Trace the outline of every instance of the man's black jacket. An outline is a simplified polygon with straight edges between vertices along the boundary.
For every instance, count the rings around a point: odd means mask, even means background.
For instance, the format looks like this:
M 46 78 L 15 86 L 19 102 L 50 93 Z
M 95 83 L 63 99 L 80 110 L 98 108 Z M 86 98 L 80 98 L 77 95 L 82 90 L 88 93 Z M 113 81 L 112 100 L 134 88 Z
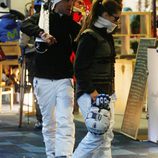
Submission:
M 72 52 L 73 48 L 73 43 L 74 39 L 77 35 L 80 29 L 80 25 L 79 25 L 74 21 L 72 20 L 71 16 L 68 16 L 64 15 L 60 16 L 59 14 L 52 12 L 50 13 L 49 22 L 49 29 L 50 29 L 49 33 L 55 37 L 57 41 L 57 43 L 48 47 L 48 51 L 43 54 L 36 53 L 35 64 L 35 76 L 41 78 L 52 79 L 56 79 L 71 78 L 73 74 L 73 67 L 71 62 L 70 61 L 70 56 Z M 41 30 L 42 30 L 38 25 L 39 18 L 39 14 L 34 14 L 33 16 L 23 21 L 21 25 L 21 31 L 30 36 L 38 37 Z

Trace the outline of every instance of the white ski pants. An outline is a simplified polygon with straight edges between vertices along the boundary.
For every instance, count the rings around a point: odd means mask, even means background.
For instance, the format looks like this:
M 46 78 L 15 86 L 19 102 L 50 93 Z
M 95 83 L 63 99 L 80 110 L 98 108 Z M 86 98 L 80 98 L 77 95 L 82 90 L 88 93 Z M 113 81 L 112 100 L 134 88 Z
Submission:
M 82 140 L 75 151 L 73 155 L 73 158 L 111 158 L 111 142 L 113 138 L 113 131 L 112 133 L 114 122 L 114 101 L 116 100 L 113 96 L 110 103 L 110 111 L 111 115 L 110 122 L 110 127 L 107 132 L 103 135 L 97 135 L 91 134 L 89 131 L 87 134 Z M 85 93 L 77 100 L 79 106 L 82 114 L 84 118 L 85 119 L 89 110 L 91 106 L 91 96 Z
M 47 158 L 52 158 L 60 156 L 66 156 L 66 158 L 71 158 L 74 146 L 74 137 L 75 131 L 73 119 L 73 112 L 74 90 L 72 84 L 72 80 L 70 79 L 66 79 L 54 80 L 44 79 L 35 77 L 34 80 L 34 92 L 37 98 L 38 104 L 39 104 L 42 115 L 43 127 L 42 131 L 45 144 Z

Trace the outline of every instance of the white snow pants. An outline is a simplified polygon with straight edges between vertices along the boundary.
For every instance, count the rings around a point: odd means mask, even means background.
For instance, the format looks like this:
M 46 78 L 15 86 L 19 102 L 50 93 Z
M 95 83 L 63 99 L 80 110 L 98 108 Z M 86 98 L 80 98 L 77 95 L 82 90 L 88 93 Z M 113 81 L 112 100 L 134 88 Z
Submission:
M 54 158 L 60 156 L 66 156 L 66 158 L 71 158 L 74 146 L 74 139 L 75 131 L 73 119 L 73 112 L 74 90 L 72 84 L 72 80 L 70 79 L 51 80 L 47 79 L 43 79 L 35 77 L 34 80 L 34 92 L 37 98 L 38 104 L 39 104 L 42 115 L 43 127 L 42 131 L 45 144 L 47 158 Z
M 89 131 L 87 134 L 82 140 L 76 149 L 73 155 L 73 158 L 112 158 L 111 153 L 111 142 L 113 138 L 113 131 L 112 133 L 114 122 L 114 101 L 116 100 L 113 96 L 110 103 L 110 111 L 111 115 L 110 122 L 110 127 L 107 132 L 103 135 L 97 135 L 91 134 Z M 77 100 L 79 106 L 82 114 L 84 118 L 85 119 L 89 110 L 91 106 L 91 96 L 85 93 Z

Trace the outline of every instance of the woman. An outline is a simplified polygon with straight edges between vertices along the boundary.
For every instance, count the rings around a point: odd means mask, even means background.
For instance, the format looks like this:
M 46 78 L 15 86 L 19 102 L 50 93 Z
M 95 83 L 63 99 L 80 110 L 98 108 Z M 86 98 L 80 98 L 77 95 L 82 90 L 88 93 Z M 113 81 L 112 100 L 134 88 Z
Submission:
M 106 133 L 102 135 L 95 135 L 89 131 L 80 143 L 74 153 L 73 158 L 111 158 L 111 142 L 113 138 L 113 134 L 112 132 L 114 121 L 114 69 L 115 55 L 114 44 L 113 40 L 112 33 L 116 28 L 117 21 L 119 20 L 121 12 L 121 7 L 116 1 L 110 0 L 109 1 L 105 0 L 101 1 L 102 0 L 96 0 L 92 5 L 91 11 L 77 38 L 78 42 L 78 46 L 77 51 L 75 65 L 74 65 L 77 82 L 77 101 L 79 105 L 81 111 L 85 120 L 93 101 L 95 101 L 96 97 L 100 94 L 107 94 L 111 96 L 110 107 L 110 125 Z

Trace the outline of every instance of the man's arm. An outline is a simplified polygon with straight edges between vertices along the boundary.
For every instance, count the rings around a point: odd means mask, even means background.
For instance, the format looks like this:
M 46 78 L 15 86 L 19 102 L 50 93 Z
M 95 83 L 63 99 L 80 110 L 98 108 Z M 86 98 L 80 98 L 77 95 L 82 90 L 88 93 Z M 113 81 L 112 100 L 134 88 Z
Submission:
M 45 31 L 39 27 L 38 24 L 39 18 L 39 14 L 34 14 L 34 15 L 24 20 L 21 24 L 21 31 L 29 36 L 40 37 L 40 33 L 41 34 Z
M 38 26 L 39 18 L 40 14 L 34 14 L 34 15 L 23 21 L 21 25 L 21 31 L 29 36 L 32 36 L 41 38 L 42 40 L 50 45 L 55 43 L 57 42 L 55 38 L 56 37 L 54 37 L 51 35 L 47 33 L 45 33 L 43 29 Z
M 81 28 L 81 25 L 76 22 L 72 20 L 71 23 L 71 29 L 70 33 L 71 31 L 72 43 L 72 48 L 74 52 L 75 54 L 77 49 L 77 44 L 79 44 L 75 41 L 74 41 L 78 34 Z

